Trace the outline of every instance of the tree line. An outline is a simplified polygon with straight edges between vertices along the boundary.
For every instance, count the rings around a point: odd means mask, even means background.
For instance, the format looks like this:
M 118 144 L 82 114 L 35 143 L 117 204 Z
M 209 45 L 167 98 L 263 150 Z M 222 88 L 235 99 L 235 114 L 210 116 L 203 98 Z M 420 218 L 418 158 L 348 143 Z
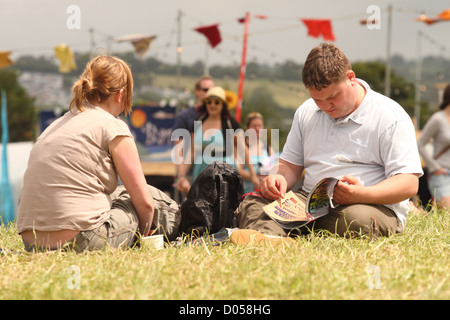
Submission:
M 8 96 L 8 118 L 11 142 L 32 140 L 36 138 L 34 129 L 37 124 L 37 115 L 38 111 L 34 101 L 20 85 L 18 81 L 18 74 L 23 71 L 35 71 L 47 73 L 58 73 L 58 63 L 54 57 L 38 56 L 39 57 L 29 55 L 18 58 L 14 65 L 0 70 L 0 88 L 6 89 Z M 393 70 L 391 76 L 391 97 L 406 109 L 409 115 L 414 116 L 414 105 L 415 87 L 414 83 L 415 61 L 405 61 L 401 56 L 394 56 L 392 60 Z M 135 80 L 135 88 L 151 85 L 158 74 L 176 75 L 178 67 L 174 64 L 168 64 L 151 57 L 144 59 L 137 58 L 133 52 L 116 53 L 116 55 L 128 62 L 131 66 Z M 302 65 L 292 60 L 287 61 L 271 66 L 259 64 L 255 62 L 248 62 L 246 69 L 246 77 L 291 81 L 301 83 L 301 75 Z M 358 77 L 368 82 L 373 90 L 384 93 L 384 79 L 385 65 L 383 61 L 355 62 L 352 66 Z M 264 88 L 260 88 L 245 98 L 272 114 L 268 118 L 272 120 L 271 127 L 286 127 L 282 123 L 283 117 L 290 116 L 292 110 L 282 110 Z M 440 57 L 426 57 L 423 62 L 423 80 L 427 87 L 431 88 L 435 82 L 450 82 L 450 61 Z M 64 83 L 65 89 L 70 90 L 74 80 L 80 73 L 84 66 L 91 58 L 90 53 L 75 53 L 75 59 L 78 69 L 64 75 Z M 209 69 L 211 75 L 215 78 L 239 78 L 239 65 L 212 65 Z M 203 62 L 197 61 L 191 64 L 182 64 L 181 69 L 181 75 L 199 77 L 205 72 Z M 421 111 L 421 127 L 434 110 L 430 107 L 431 100 L 424 92 Z M 245 110 L 250 112 L 255 110 Z

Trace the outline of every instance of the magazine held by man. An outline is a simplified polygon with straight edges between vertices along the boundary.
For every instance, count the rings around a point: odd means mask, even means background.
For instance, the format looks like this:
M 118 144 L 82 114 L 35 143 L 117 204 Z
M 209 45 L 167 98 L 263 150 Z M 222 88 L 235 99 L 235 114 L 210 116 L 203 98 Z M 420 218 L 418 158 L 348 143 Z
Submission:
M 307 197 L 306 204 L 301 201 L 292 191 L 287 192 L 284 198 L 280 198 L 265 206 L 264 209 L 265 213 L 284 229 L 293 229 L 298 228 L 329 213 L 329 207 L 334 208 L 338 206 L 332 202 L 333 194 L 335 185 L 339 180 L 335 178 L 329 177 L 321 180 L 312 190 Z

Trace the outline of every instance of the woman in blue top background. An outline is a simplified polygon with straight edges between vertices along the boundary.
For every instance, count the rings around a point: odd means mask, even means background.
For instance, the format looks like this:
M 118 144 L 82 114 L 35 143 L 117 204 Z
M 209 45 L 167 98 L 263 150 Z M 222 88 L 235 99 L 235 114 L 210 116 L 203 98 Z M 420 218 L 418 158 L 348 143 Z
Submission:
M 224 89 L 220 87 L 214 87 L 209 89 L 204 100 L 203 104 L 199 110 L 200 114 L 198 121 L 201 121 L 201 125 L 197 122 L 194 127 L 194 131 L 191 135 L 190 158 L 190 164 L 185 161 L 179 166 L 177 184 L 178 190 L 182 192 L 188 192 L 191 185 L 186 175 L 193 163 L 193 168 L 192 181 L 211 163 L 215 161 L 224 161 L 237 168 L 236 161 L 234 155 L 235 150 L 243 150 L 238 146 L 243 146 L 245 151 L 245 162 L 248 166 L 250 174 L 250 179 L 257 185 L 259 181 L 252 164 L 250 162 L 248 148 L 245 146 L 243 133 L 239 124 L 230 114 L 229 112 Z M 233 130 L 232 141 L 227 141 L 225 133 L 228 128 Z

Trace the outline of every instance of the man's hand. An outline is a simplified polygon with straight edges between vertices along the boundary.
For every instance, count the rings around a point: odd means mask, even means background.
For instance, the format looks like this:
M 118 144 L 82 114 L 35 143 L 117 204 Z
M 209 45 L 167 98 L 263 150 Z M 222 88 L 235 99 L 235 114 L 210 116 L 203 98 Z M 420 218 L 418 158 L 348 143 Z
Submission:
M 348 204 L 353 204 L 358 202 L 357 198 L 360 193 L 364 187 L 357 178 L 347 175 L 340 179 L 336 185 L 334 191 L 333 197 L 333 201 L 339 204 L 345 205 Z
M 264 197 L 270 199 L 275 200 L 280 197 L 284 197 L 287 189 L 287 183 L 285 177 L 280 174 L 276 174 L 274 175 L 270 175 L 266 177 L 261 181 L 260 186 L 261 192 Z
M 260 188 L 262 195 L 266 198 L 274 200 L 285 196 L 286 191 L 292 189 L 298 181 L 302 174 L 304 167 L 293 164 L 286 161 L 280 158 L 278 164 L 274 167 L 276 167 L 276 174 L 270 175 L 263 179 L 260 184 Z
M 363 186 L 357 178 L 347 175 L 341 178 L 339 182 L 336 185 L 334 190 L 333 199 L 336 203 L 345 205 L 358 203 L 367 204 L 394 204 L 412 197 L 417 193 L 418 187 L 418 176 L 415 174 L 398 174 L 384 180 L 377 184 L 372 186 Z

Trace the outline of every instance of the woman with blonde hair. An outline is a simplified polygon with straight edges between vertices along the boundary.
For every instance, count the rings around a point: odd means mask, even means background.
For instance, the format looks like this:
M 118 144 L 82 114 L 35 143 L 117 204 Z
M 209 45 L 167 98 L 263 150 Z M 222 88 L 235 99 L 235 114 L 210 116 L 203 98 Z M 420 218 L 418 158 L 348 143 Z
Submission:
M 50 125 L 38 138 L 31 152 L 27 170 L 24 176 L 23 189 L 18 211 L 17 226 L 27 251 L 66 247 L 73 248 L 77 251 L 99 249 L 107 246 L 116 247 L 133 245 L 137 232 L 144 236 L 149 234 L 153 218 L 154 209 L 153 200 L 147 185 L 133 137 L 126 123 L 117 118 L 122 113 L 126 115 L 131 112 L 132 102 L 133 79 L 129 66 L 122 60 L 112 56 L 102 55 L 94 58 L 88 63 L 83 73 L 72 89 L 73 98 L 70 104 L 69 111 Z M 123 186 L 118 186 L 118 177 L 123 181 Z

